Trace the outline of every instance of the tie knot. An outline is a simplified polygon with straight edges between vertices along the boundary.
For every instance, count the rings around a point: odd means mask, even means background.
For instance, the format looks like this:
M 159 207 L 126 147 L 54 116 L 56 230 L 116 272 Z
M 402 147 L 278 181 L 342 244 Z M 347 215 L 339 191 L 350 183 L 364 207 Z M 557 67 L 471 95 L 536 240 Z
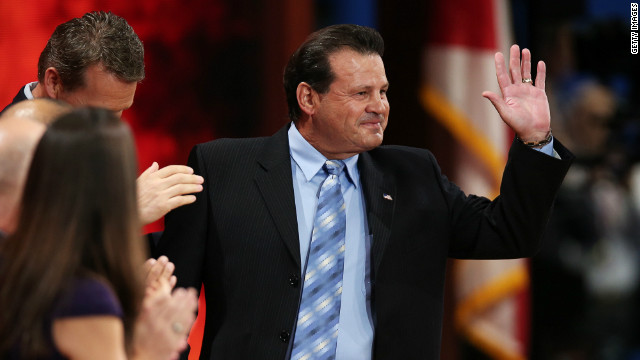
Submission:
M 327 171 L 328 174 L 333 175 L 339 175 L 345 165 L 343 161 L 337 160 L 327 160 L 323 166 L 324 170 Z

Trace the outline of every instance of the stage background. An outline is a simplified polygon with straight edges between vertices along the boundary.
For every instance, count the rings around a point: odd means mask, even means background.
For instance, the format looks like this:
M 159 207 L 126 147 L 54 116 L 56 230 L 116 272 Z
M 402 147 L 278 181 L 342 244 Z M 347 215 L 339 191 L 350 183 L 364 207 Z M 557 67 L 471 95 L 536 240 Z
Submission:
M 18 2 L 3 0 L 0 4 L 0 106 L 7 105 L 23 85 L 36 79 L 36 65 L 39 54 L 56 25 L 92 10 L 109 10 L 127 19 L 145 44 L 146 78 L 139 86 L 133 107 L 122 115 L 134 131 L 141 171 L 157 160 L 161 166 L 185 163 L 190 149 L 194 144 L 217 138 L 270 135 L 287 122 L 282 82 L 282 71 L 289 55 L 312 30 L 331 23 L 352 22 L 377 27 L 386 41 L 385 64 L 391 87 L 389 95 L 393 110 L 385 137 L 385 144 L 400 144 L 430 148 L 437 156 L 445 173 L 453 174 L 458 164 L 450 148 L 461 145 L 441 123 L 435 120 L 420 104 L 420 91 L 424 78 L 424 52 L 428 36 L 426 22 L 436 1 L 390 0 L 341 1 L 337 0 L 136 0 L 25 0 Z M 625 166 L 617 180 L 633 196 L 631 170 L 639 158 L 638 87 L 640 57 L 629 54 L 629 2 L 597 0 L 542 1 L 514 0 L 509 2 L 515 41 L 532 49 L 535 59 L 546 59 L 549 72 L 548 86 L 558 90 L 552 98 L 552 119 L 564 118 L 563 107 L 572 93 L 572 86 L 584 79 L 594 79 L 608 88 L 618 98 L 614 119 L 607 123 L 609 144 L 624 154 Z M 451 318 L 446 318 L 443 359 L 481 359 L 487 357 L 453 334 Z M 550 318 L 563 322 L 562 313 L 554 308 L 552 303 L 542 302 L 546 308 L 534 312 L 532 349 L 541 349 L 546 338 L 536 336 L 536 327 Z M 625 357 L 599 357 L 629 359 L 638 348 L 637 341 L 627 341 L 625 335 L 617 336 L 606 348 Z M 532 358 L 549 359 L 565 350 L 551 349 L 533 353 Z M 586 335 L 567 351 L 593 342 Z M 559 334 L 552 340 L 561 344 L 575 343 Z M 146 227 L 145 232 L 163 229 L 161 221 Z M 563 287 L 559 282 L 555 288 L 540 286 L 539 293 Z M 640 253 L 636 242 L 632 250 Z M 586 305 L 578 299 L 577 307 Z M 608 336 L 595 334 L 601 340 Z M 461 6 L 459 12 L 469 11 Z

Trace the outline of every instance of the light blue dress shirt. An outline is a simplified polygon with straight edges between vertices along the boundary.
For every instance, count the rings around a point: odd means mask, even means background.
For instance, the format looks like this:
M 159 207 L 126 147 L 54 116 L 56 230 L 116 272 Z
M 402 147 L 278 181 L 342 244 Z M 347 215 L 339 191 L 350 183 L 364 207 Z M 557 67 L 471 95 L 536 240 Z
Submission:
M 346 227 L 343 284 L 336 355 L 337 360 L 354 359 L 371 359 L 373 335 L 374 331 L 370 308 L 369 248 L 370 244 L 364 200 L 357 166 L 358 154 L 345 160 L 346 169 L 340 176 L 340 182 L 346 208 Z M 305 140 L 292 123 L 288 133 L 300 246 L 300 253 L 303 279 L 320 187 L 326 176 L 322 170 L 322 166 L 327 159 Z
M 370 252 L 371 238 L 368 229 L 365 204 L 360 181 L 360 176 L 357 166 L 358 154 L 345 160 L 346 170 L 339 176 L 346 209 L 345 255 L 343 279 L 343 287 L 336 355 L 336 360 L 357 359 L 371 359 L 374 330 L 370 304 Z M 322 166 L 327 159 L 303 138 L 293 123 L 288 131 L 297 221 L 298 225 L 302 271 L 301 278 L 304 279 L 304 274 L 320 187 L 325 178 Z M 552 142 L 537 150 L 551 156 L 557 156 Z

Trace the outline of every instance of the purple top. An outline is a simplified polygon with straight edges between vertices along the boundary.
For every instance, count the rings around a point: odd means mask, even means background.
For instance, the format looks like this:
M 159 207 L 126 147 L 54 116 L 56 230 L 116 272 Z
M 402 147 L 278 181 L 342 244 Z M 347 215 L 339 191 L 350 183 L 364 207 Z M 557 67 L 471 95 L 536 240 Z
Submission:
M 123 318 L 123 311 L 119 302 L 115 294 L 106 282 L 94 278 L 86 277 L 75 279 L 55 303 L 52 313 L 45 325 L 45 329 L 48 338 L 52 345 L 53 353 L 48 357 L 41 360 L 51 360 L 66 359 L 63 355 L 59 353 L 53 344 L 52 326 L 54 321 L 58 319 L 89 316 L 101 316 L 110 315 Z M 9 359 L 21 359 L 20 352 L 15 349 L 10 354 Z
M 119 317 L 123 317 L 123 312 L 120 304 L 116 296 L 109 286 L 103 281 L 93 278 L 85 278 L 75 279 L 70 287 L 70 291 L 65 292 L 57 302 L 52 313 L 51 320 L 62 318 L 86 316 L 107 315 L 111 315 Z

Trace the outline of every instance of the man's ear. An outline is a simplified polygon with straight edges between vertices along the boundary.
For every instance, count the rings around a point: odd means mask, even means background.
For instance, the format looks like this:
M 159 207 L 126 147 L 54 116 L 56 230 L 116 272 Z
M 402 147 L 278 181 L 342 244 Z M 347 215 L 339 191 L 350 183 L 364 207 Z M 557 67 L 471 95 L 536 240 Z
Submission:
M 59 74 L 57 70 L 53 67 L 49 67 L 46 71 L 44 77 L 44 90 L 48 98 L 59 99 L 60 95 L 63 91 L 61 79 Z
M 298 104 L 302 112 L 310 116 L 315 114 L 317 107 L 319 103 L 319 95 L 309 84 L 305 82 L 301 82 L 298 86 L 296 92 Z

